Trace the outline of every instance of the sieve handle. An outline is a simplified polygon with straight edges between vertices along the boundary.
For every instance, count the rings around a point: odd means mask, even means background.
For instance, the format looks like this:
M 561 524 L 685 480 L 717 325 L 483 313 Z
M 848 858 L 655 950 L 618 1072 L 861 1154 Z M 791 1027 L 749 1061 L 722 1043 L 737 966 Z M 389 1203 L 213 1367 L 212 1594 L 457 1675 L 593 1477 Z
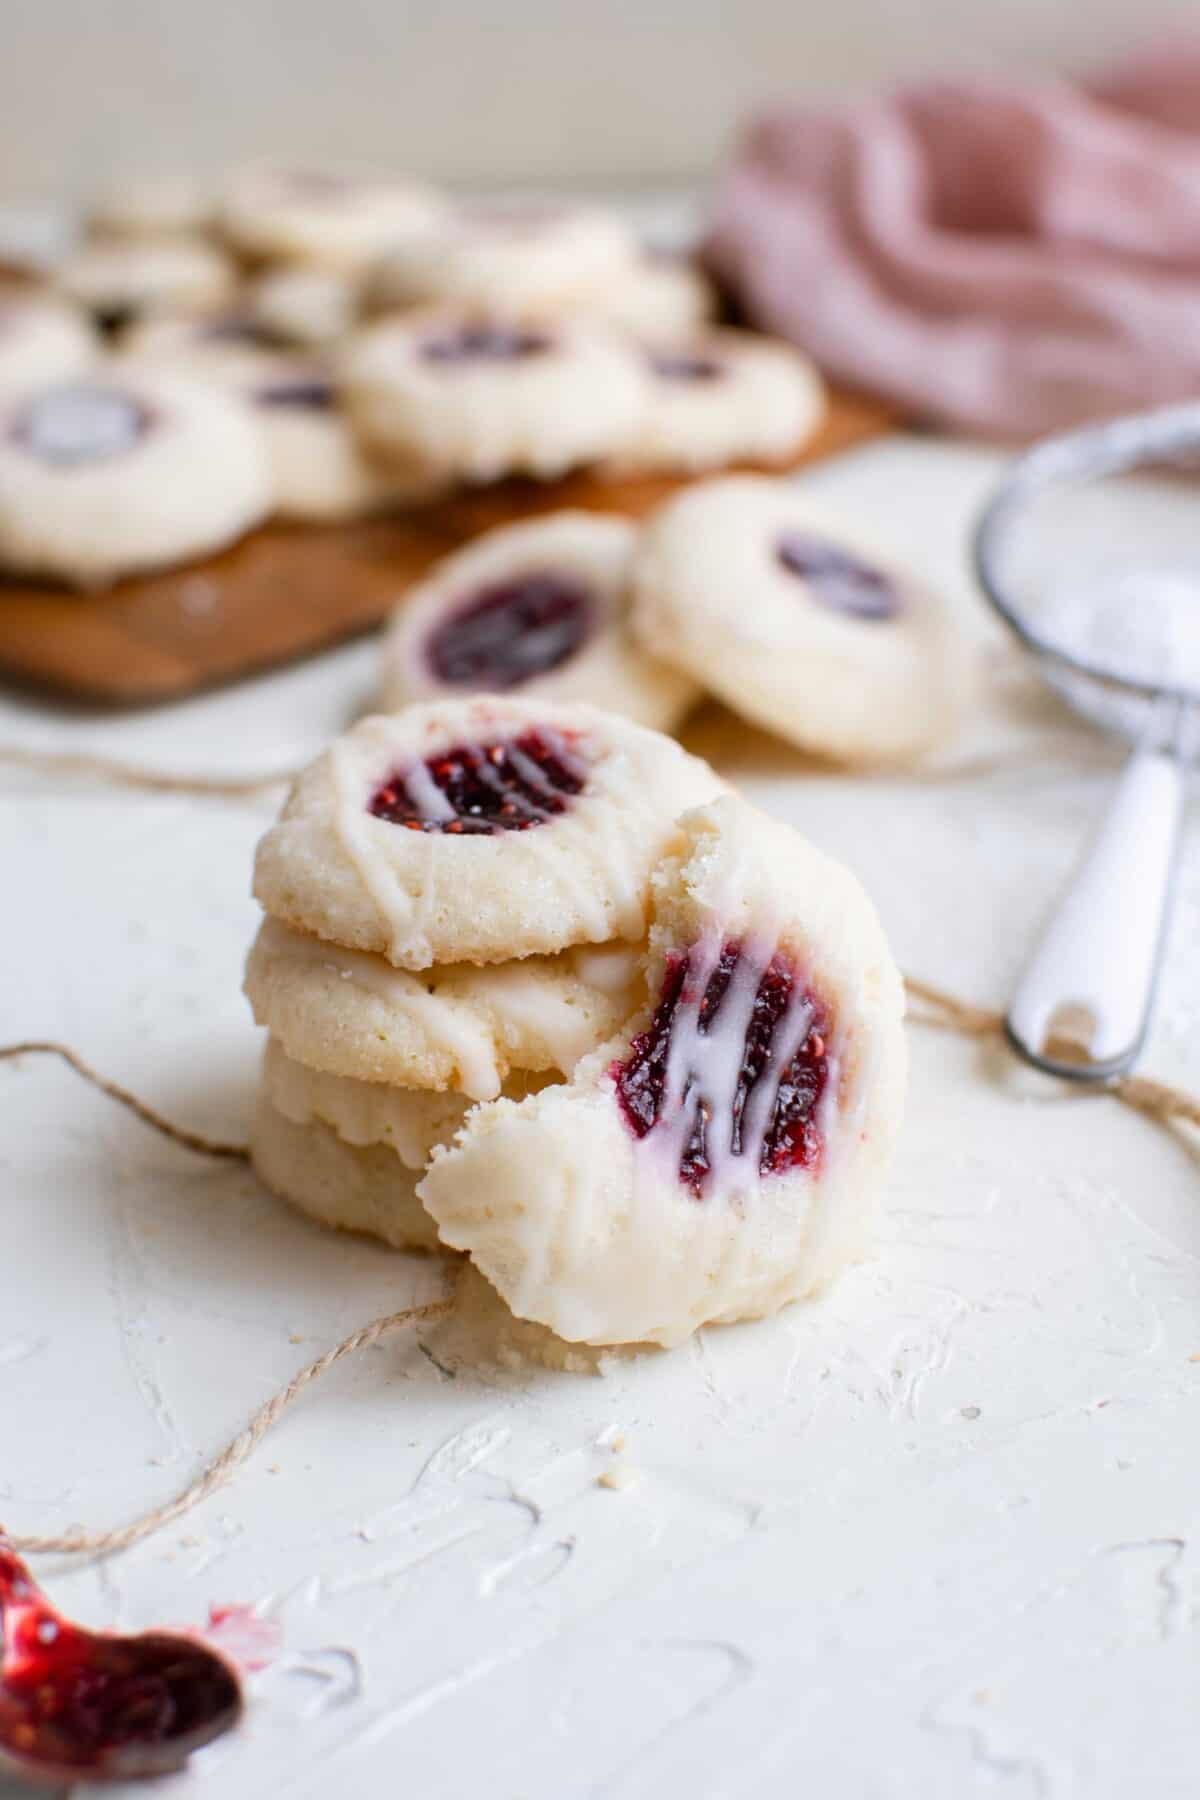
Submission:
M 1137 750 L 1126 765 L 1104 821 L 1080 862 L 1017 986 L 1006 1022 L 1011 1043 L 1028 1061 L 1044 1071 L 1080 1081 L 1111 1082 L 1134 1063 L 1146 1035 L 1168 922 L 1183 809 L 1183 780 L 1180 762 L 1159 750 Z M 1080 1059 L 1051 1055 L 1046 1042 L 1072 1013 L 1092 1026 Z

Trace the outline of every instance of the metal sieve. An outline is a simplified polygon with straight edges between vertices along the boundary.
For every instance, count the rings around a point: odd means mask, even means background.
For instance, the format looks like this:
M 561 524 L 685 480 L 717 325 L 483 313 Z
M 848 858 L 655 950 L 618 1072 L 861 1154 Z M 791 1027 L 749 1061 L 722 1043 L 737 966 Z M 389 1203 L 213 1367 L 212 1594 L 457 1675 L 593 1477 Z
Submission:
M 1045 441 L 1016 460 L 976 521 L 973 545 L 976 574 L 992 605 L 1036 661 L 1046 681 L 1082 716 L 1135 745 L 1101 825 L 1078 863 L 1016 987 L 1005 1021 L 1009 1039 L 1023 1058 L 1044 1071 L 1076 1081 L 1110 1083 L 1132 1068 L 1146 1040 L 1168 927 L 1182 821 L 1184 770 L 1200 751 L 1200 508 L 1193 485 L 1180 479 L 1181 469 L 1200 454 L 1200 404 L 1189 404 L 1091 426 Z

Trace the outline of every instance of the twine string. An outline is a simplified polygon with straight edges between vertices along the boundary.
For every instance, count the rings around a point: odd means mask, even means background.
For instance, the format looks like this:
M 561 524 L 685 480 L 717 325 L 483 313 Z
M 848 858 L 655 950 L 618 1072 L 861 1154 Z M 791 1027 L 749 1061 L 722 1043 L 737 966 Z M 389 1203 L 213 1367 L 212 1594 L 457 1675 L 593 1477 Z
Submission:
M 0 745 L 0 765 L 25 769 L 41 774 L 90 778 L 106 781 L 116 786 L 147 792 L 174 793 L 223 798 L 245 797 L 268 791 L 295 779 L 299 770 L 284 770 L 256 775 L 222 777 L 159 771 L 89 752 L 59 752 L 14 745 Z
M 336 1364 L 409 1325 L 446 1315 L 453 1305 L 452 1293 L 438 1299 L 382 1316 L 360 1327 L 302 1368 L 253 1414 L 245 1426 L 179 1494 L 124 1525 L 104 1530 L 81 1529 L 60 1534 L 16 1536 L 10 1540 L 19 1552 L 106 1555 L 126 1549 L 179 1519 L 229 1481 L 284 1414 L 308 1388 Z M 0 1046 L 0 1062 L 35 1055 L 57 1057 L 83 1079 L 151 1129 L 192 1152 L 229 1160 L 248 1160 L 247 1146 L 211 1139 L 167 1119 L 120 1084 L 101 1075 L 71 1046 L 44 1039 Z M 921 980 L 908 977 L 905 986 L 916 1009 L 909 1014 L 912 1024 L 954 1032 L 973 1039 L 1001 1038 L 1003 1015 L 949 994 Z M 1183 1122 L 1200 1127 L 1200 1098 L 1150 1078 L 1129 1075 L 1104 1092 L 1165 1127 Z

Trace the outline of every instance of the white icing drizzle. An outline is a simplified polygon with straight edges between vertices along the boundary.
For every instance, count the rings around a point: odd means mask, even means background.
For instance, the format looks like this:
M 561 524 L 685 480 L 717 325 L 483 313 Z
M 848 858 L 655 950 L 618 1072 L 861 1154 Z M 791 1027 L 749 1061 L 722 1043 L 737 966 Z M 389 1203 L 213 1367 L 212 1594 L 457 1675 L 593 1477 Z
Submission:
M 420 817 L 432 823 L 448 823 L 456 818 L 454 806 L 439 786 L 423 760 L 418 757 L 403 774 L 402 780 Z
M 396 1012 L 407 1015 L 432 1042 L 445 1050 L 455 1061 L 464 1092 L 474 1100 L 495 1099 L 502 1086 L 490 1024 L 467 1005 L 426 986 L 418 976 L 391 967 L 382 958 L 336 946 L 291 929 L 272 919 L 263 926 L 263 946 L 271 954 L 308 961 L 373 994 Z
M 773 941 L 759 937 L 742 941 L 739 957 L 708 1029 L 702 1029 L 700 1007 L 726 941 L 721 931 L 711 929 L 691 948 L 684 986 L 672 1017 L 665 1078 L 658 1121 L 638 1143 L 660 1166 L 665 1163 L 675 1181 L 692 1133 L 697 1108 L 688 1102 L 691 1092 L 698 1088 L 705 1119 L 705 1152 L 710 1171 L 704 1194 L 737 1190 L 758 1180 L 763 1149 L 774 1114 L 782 1076 L 808 1037 L 814 1013 L 798 972 L 793 976 L 785 1005 L 772 1033 L 766 1063 L 744 1102 L 739 1149 L 734 1148 L 734 1110 L 748 1032 L 759 987 L 778 947 Z
M 329 753 L 334 796 L 334 825 L 337 836 L 360 876 L 389 933 L 391 954 L 398 957 L 410 946 L 416 924 L 417 909 L 385 856 L 374 842 L 371 833 L 372 820 L 366 809 L 362 779 L 344 742 L 334 742 Z

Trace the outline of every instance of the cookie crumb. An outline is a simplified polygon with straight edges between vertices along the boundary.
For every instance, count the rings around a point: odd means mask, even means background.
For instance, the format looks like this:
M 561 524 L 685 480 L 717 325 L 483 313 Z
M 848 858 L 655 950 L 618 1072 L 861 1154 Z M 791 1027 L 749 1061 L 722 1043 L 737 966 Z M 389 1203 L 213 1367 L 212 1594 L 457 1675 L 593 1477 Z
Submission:
M 603 1488 L 615 1491 L 623 1490 L 635 1485 L 638 1479 L 638 1472 L 626 1463 L 604 1471 L 597 1479 L 597 1485 Z

